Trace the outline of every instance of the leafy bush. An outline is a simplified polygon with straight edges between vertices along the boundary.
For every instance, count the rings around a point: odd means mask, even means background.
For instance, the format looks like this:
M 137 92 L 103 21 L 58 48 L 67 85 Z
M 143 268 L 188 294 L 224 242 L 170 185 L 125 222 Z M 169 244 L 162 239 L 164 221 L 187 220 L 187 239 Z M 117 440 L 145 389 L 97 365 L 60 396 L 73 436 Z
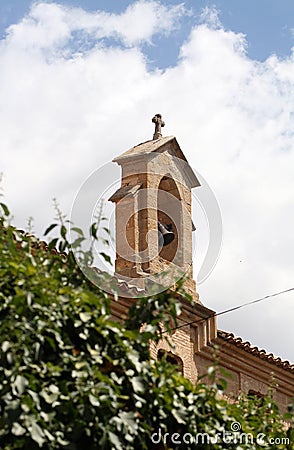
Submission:
M 255 439 L 259 431 L 275 437 L 286 437 L 286 431 L 282 418 L 270 397 L 265 399 L 265 406 L 259 406 L 258 400 L 240 397 L 239 403 L 227 402 L 221 395 L 221 385 L 217 382 L 207 385 L 201 381 L 195 387 L 164 360 L 150 361 L 149 348 L 150 340 L 157 341 L 162 337 L 162 322 L 167 328 L 175 326 L 181 305 L 172 292 L 138 300 L 125 324 L 114 322 L 111 317 L 110 300 L 104 292 L 90 283 L 82 274 L 74 259 L 64 224 L 60 224 L 60 235 L 49 247 L 32 236 L 19 231 L 7 223 L 9 209 L 2 203 L 0 246 L 0 427 L 0 448 L 4 450 L 21 449 L 110 449 L 197 448 L 195 443 L 179 442 L 179 436 L 206 433 L 212 438 L 219 433 L 231 430 L 231 424 L 238 421 L 244 432 L 253 433 Z M 256 442 L 242 444 L 218 442 L 208 444 L 204 442 L 197 445 L 198 449 L 258 449 Z M 289 443 L 274 446 L 266 444 L 263 448 L 293 448 Z M 55 246 L 64 251 L 66 255 L 55 252 Z M 287 435 L 290 439 L 293 428 L 289 427 Z M 290 412 L 286 419 L 292 420 L 293 416 Z M 209 371 L 215 377 L 215 367 Z

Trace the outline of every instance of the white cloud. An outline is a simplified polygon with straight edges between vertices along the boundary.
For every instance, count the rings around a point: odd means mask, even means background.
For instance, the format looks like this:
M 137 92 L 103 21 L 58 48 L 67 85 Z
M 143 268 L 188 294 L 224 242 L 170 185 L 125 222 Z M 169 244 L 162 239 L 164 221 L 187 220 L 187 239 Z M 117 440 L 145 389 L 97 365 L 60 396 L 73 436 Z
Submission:
M 208 28 L 215 29 L 222 28 L 222 24 L 219 18 L 219 12 L 216 7 L 217 6 L 207 6 L 202 9 L 202 10 L 199 17 L 200 21 L 200 22 L 204 23 L 210 27 Z
M 104 38 L 113 38 L 121 41 L 128 46 L 138 45 L 143 42 L 151 42 L 153 36 L 157 34 L 170 34 L 178 25 L 178 20 L 186 14 L 183 4 L 167 7 L 163 5 L 158 1 L 148 1 L 140 0 L 129 5 L 125 11 L 120 14 L 108 13 L 101 11 L 94 13 L 87 12 L 81 8 L 71 8 L 52 3 L 37 3 L 33 4 L 29 13 L 20 23 L 10 26 L 8 30 L 8 40 L 10 44 L 19 48 L 30 50 L 37 49 L 48 49 L 52 50 L 52 46 L 57 47 L 64 47 L 73 38 L 73 33 L 82 32 L 81 40 L 85 40 L 86 37 L 97 40 Z
M 155 112 L 161 112 L 166 120 L 165 135 L 175 134 L 191 165 L 203 175 L 216 194 L 223 214 L 224 242 L 220 259 L 213 273 L 199 289 L 203 303 L 218 310 L 292 286 L 293 275 L 293 233 L 294 151 L 293 147 L 294 61 L 293 54 L 283 60 L 274 55 L 263 63 L 251 60 L 246 55 L 246 40 L 244 35 L 224 30 L 219 26 L 195 25 L 181 49 L 178 63 L 168 69 L 149 71 L 145 63 L 147 57 L 138 46 L 142 41 L 151 42 L 154 33 L 170 33 L 184 13 L 182 4 L 168 9 L 158 2 L 133 3 L 120 16 L 101 12 L 91 13 L 75 8 L 65 8 L 53 3 L 34 4 L 28 16 L 10 28 L 0 47 L 0 93 L 1 97 L 0 124 L 1 129 L 0 158 L 5 177 L 5 189 L 8 201 L 16 216 L 15 223 L 24 227 L 27 216 L 34 215 L 38 234 L 44 229 L 52 217 L 51 198 L 56 195 L 65 210 L 69 208 L 78 188 L 90 172 L 126 149 L 151 137 L 153 129 L 150 119 Z M 283 296 L 222 318 L 220 325 L 283 357 L 294 359 L 291 336 L 294 308 L 293 296 Z M 118 38 L 129 47 L 97 45 L 95 39 Z M 198 227 L 199 240 L 207 232 Z M 94 42 L 87 46 L 89 36 Z

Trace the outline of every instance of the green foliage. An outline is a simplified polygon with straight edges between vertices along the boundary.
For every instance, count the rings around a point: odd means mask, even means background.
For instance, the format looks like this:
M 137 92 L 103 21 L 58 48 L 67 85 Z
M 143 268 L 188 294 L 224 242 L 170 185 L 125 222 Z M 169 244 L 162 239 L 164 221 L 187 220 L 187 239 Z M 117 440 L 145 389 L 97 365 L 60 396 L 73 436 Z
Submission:
M 79 248 L 84 237 L 80 229 L 75 227 L 76 241 L 68 242 L 66 223 L 60 215 L 61 222 L 48 226 L 46 233 L 59 228 L 60 235 L 52 240 L 48 247 L 33 237 L 17 230 L 8 223 L 9 209 L 1 202 L 0 240 L 0 448 L 4 450 L 25 449 L 51 449 L 111 449 L 196 448 L 196 444 L 174 444 L 171 437 L 173 433 L 195 435 L 202 432 L 214 437 L 219 433 L 230 430 L 231 423 L 238 421 L 244 431 L 253 433 L 256 438 L 258 430 L 270 436 L 286 437 L 282 419 L 271 398 L 267 398 L 262 406 L 256 399 L 241 397 L 237 403 L 227 402 L 222 396 L 221 382 L 212 379 L 210 385 L 200 382 L 195 387 L 179 373 L 176 368 L 165 361 L 150 361 L 149 348 L 151 338 L 155 341 L 165 336 L 175 325 L 181 306 L 174 293 L 166 292 L 154 297 L 138 299 L 125 324 L 111 320 L 110 300 L 105 293 L 90 283 L 81 272 L 72 254 L 71 244 Z M 246 444 L 238 447 L 233 443 L 198 443 L 198 449 L 256 449 L 258 444 Z M 267 445 L 262 448 L 293 448 L 285 444 L 275 447 Z M 91 233 L 95 239 L 98 235 L 97 227 L 92 227 Z M 66 255 L 55 252 L 55 246 Z M 210 371 L 210 376 L 215 376 L 215 368 Z M 294 428 L 288 428 L 289 438 Z M 292 420 L 293 414 L 289 413 L 288 420 Z

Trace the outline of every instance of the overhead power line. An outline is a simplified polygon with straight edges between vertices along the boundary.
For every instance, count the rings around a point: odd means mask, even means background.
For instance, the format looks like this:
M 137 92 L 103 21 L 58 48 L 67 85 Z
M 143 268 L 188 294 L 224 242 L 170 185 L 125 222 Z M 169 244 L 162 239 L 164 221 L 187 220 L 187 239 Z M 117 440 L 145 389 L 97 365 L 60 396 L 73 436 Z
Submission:
M 294 287 L 288 289 L 271 294 L 242 304 L 222 311 L 217 313 L 214 313 L 207 317 L 208 318 L 198 319 L 193 321 L 187 322 L 184 324 L 173 328 L 169 331 L 173 331 L 186 326 L 202 322 L 207 320 L 213 317 L 215 317 L 229 313 L 238 310 L 247 306 L 261 302 L 267 299 L 281 295 L 289 292 L 294 291 Z

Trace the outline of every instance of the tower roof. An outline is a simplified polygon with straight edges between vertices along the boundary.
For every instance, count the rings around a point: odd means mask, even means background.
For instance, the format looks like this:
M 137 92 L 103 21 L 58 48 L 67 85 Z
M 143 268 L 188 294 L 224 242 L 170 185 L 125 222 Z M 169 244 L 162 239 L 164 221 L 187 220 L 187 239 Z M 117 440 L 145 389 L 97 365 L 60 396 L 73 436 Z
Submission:
M 169 136 L 165 137 L 162 137 L 156 140 L 149 140 L 133 147 L 126 151 L 112 160 L 120 165 L 134 158 L 145 155 L 150 155 L 153 153 L 160 153 L 167 152 L 174 156 L 180 160 L 184 161 L 183 168 L 190 182 L 190 187 L 195 187 L 200 186 L 200 183 L 191 167 L 188 162 L 175 137 L 173 136 Z

